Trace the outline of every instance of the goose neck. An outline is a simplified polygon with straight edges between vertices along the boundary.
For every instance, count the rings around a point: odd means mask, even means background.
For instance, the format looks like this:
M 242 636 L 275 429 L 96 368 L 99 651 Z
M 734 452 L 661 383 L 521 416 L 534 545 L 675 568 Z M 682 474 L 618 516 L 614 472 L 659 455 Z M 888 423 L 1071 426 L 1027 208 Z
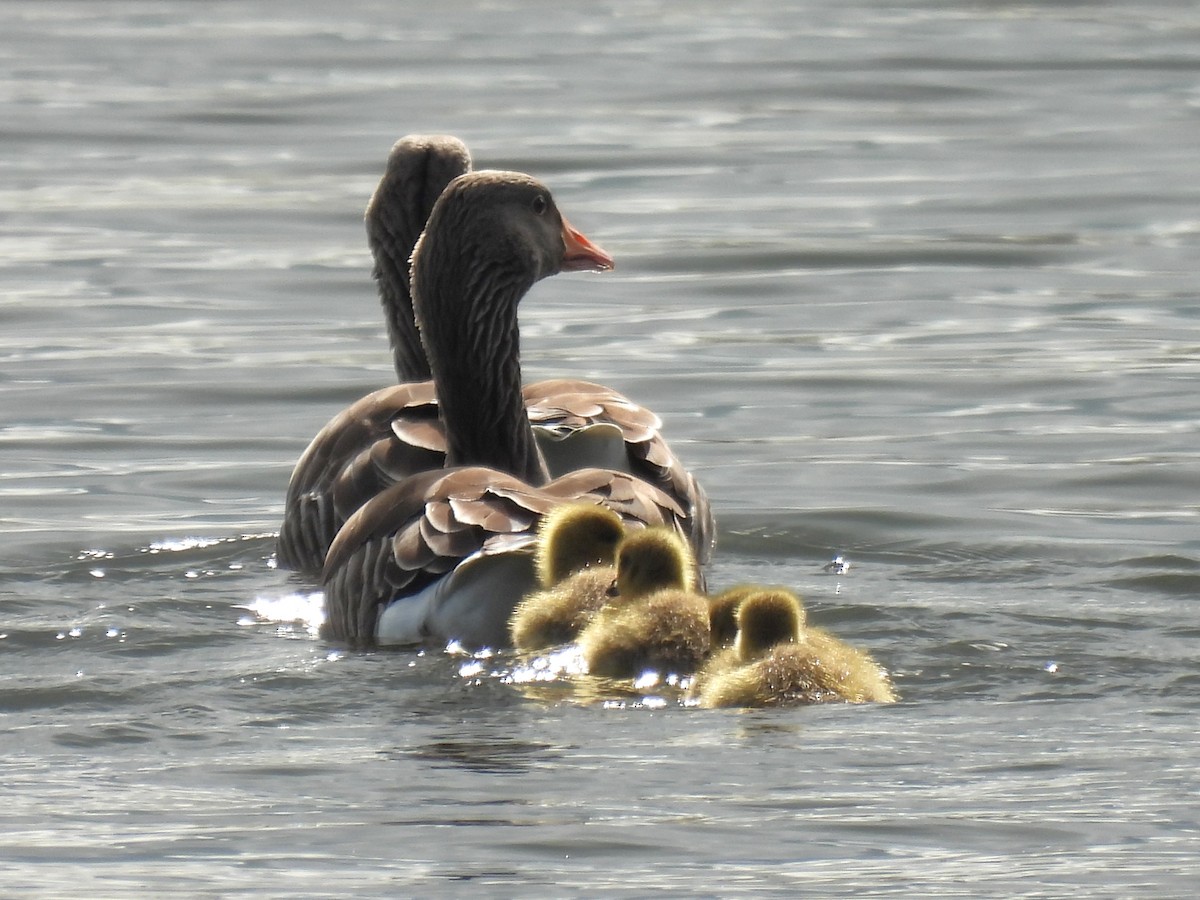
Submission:
M 481 262 L 461 257 L 453 263 L 434 267 L 415 265 L 413 285 L 421 334 L 431 365 L 447 440 L 447 465 L 483 465 L 515 475 L 534 485 L 550 480 L 526 413 L 522 389 L 517 306 L 534 281 L 519 260 Z

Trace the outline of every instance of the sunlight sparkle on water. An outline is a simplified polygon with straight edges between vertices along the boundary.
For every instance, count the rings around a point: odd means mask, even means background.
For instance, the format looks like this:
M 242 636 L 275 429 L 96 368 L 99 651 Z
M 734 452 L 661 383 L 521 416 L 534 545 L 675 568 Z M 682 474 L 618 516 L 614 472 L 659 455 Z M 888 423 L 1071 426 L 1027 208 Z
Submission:
M 666 708 L 669 704 L 666 698 L 655 695 L 650 695 L 637 700 L 605 700 L 601 707 L 606 710 L 646 709 L 655 710 Z
M 566 676 L 586 674 L 586 666 L 578 646 L 569 645 L 538 656 L 514 666 L 506 680 L 514 684 L 554 681 Z
M 648 670 L 640 675 L 634 682 L 635 689 L 640 690 L 646 690 L 658 684 L 660 680 L 660 676 L 656 671 Z
M 176 552 L 209 547 L 221 543 L 221 539 L 217 538 L 186 537 L 152 542 L 146 549 L 146 552 L 152 553 L 167 552 Z
M 257 597 L 253 602 L 242 607 L 253 613 L 255 618 L 247 617 L 239 619 L 238 625 L 253 625 L 265 623 L 302 623 L 309 634 L 315 635 L 325 620 L 324 601 L 323 592 L 317 591 L 310 593 L 291 593 L 278 597 Z

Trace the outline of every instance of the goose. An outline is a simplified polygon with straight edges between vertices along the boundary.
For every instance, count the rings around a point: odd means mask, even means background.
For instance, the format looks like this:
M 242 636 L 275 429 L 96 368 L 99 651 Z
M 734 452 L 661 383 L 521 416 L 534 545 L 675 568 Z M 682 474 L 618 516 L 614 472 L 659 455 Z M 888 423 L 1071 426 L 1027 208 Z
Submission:
M 885 671 L 864 651 L 848 645 L 825 630 L 806 626 L 806 615 L 800 598 L 784 588 L 767 588 L 746 595 L 736 610 L 737 634 L 734 645 L 714 655 L 694 680 L 691 693 L 701 707 L 755 707 L 839 701 L 892 703 L 896 696 Z
M 480 170 L 456 177 L 441 194 L 412 255 L 411 288 L 415 314 L 432 372 L 446 453 L 445 466 L 414 473 L 378 491 L 347 518 L 330 545 L 321 574 L 326 603 L 326 635 L 359 646 L 427 643 L 454 639 L 473 646 L 508 647 L 508 622 L 518 600 L 537 587 L 534 547 L 538 520 L 559 505 L 586 501 L 613 509 L 627 522 L 664 526 L 693 539 L 708 526 L 696 526 L 695 508 L 651 479 L 615 469 L 586 465 L 552 478 L 534 436 L 521 387 L 517 313 L 519 301 L 538 280 L 564 270 L 606 270 L 613 259 L 564 221 L 546 187 L 528 175 Z
M 419 339 L 409 282 L 409 259 L 434 203 L 451 180 L 471 170 L 470 152 L 459 139 L 448 136 L 409 135 L 393 145 L 383 177 L 367 208 L 366 221 L 379 295 L 385 314 L 399 384 L 370 393 L 334 417 L 321 429 L 297 462 L 288 486 L 276 552 L 278 566 L 310 574 L 321 573 L 328 550 L 339 528 L 355 510 L 387 487 L 412 474 L 444 467 L 447 447 L 427 355 Z M 694 551 L 703 563 L 710 559 L 716 528 L 704 490 L 676 457 L 661 435 L 661 419 L 613 389 L 586 381 L 560 378 L 535 383 L 522 388 L 525 407 L 548 471 L 555 476 L 589 466 L 618 469 L 648 480 L 678 499 L 688 511 L 687 525 Z
M 514 611 L 509 627 L 512 644 L 519 650 L 535 651 L 572 642 L 597 610 L 607 602 L 609 589 L 616 575 L 614 565 L 617 545 L 625 534 L 624 522 L 617 513 L 605 506 L 587 503 L 569 503 L 554 509 L 542 519 L 538 533 L 536 568 L 540 589 L 524 597 Z
M 696 593 L 695 565 L 687 546 L 676 531 L 656 526 L 627 535 L 617 549 L 615 596 L 591 618 L 577 640 L 589 674 L 611 677 L 636 677 L 650 669 L 666 674 L 685 674 L 694 670 L 708 654 L 711 642 L 708 606 L 705 598 Z

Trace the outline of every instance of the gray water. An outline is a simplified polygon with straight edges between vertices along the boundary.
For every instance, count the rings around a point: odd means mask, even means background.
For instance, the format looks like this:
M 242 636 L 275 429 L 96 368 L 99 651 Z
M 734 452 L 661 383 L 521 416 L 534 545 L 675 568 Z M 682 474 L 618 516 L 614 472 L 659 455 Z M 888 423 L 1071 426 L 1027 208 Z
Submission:
M 3 736 L 0 854 L 6 896 L 610 895 L 1191 896 L 1200 870 L 1200 782 L 1195 765 L 1200 589 L 1200 304 L 1195 277 L 1200 246 L 1200 16 L 1193 3 L 805 2 L 444 3 L 436 12 L 390 3 L 44 2 L 0 4 L 0 726 Z M 457 133 L 481 166 L 523 169 L 546 180 L 571 221 L 618 258 L 611 275 L 562 275 L 539 284 L 521 307 L 526 377 L 577 375 L 611 384 L 653 408 L 710 493 L 720 523 L 713 587 L 749 579 L 795 585 L 815 621 L 873 652 L 894 674 L 901 704 L 710 712 L 654 702 L 582 703 L 525 694 L 504 679 L 510 662 L 437 651 L 352 654 L 313 636 L 314 587 L 272 567 L 272 543 L 291 466 L 313 433 L 342 406 L 392 377 L 361 218 L 392 141 L 410 131 Z M 823 568 L 839 552 L 851 562 L 840 576 Z

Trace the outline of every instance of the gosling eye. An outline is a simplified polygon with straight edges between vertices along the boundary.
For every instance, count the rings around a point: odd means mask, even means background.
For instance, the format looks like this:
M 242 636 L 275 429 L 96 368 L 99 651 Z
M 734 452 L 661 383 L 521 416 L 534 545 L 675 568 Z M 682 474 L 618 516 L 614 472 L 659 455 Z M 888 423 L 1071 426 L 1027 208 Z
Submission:
M 535 216 L 542 216 L 546 211 L 548 207 L 547 197 L 541 193 L 535 195 L 530 205 L 531 210 Z

